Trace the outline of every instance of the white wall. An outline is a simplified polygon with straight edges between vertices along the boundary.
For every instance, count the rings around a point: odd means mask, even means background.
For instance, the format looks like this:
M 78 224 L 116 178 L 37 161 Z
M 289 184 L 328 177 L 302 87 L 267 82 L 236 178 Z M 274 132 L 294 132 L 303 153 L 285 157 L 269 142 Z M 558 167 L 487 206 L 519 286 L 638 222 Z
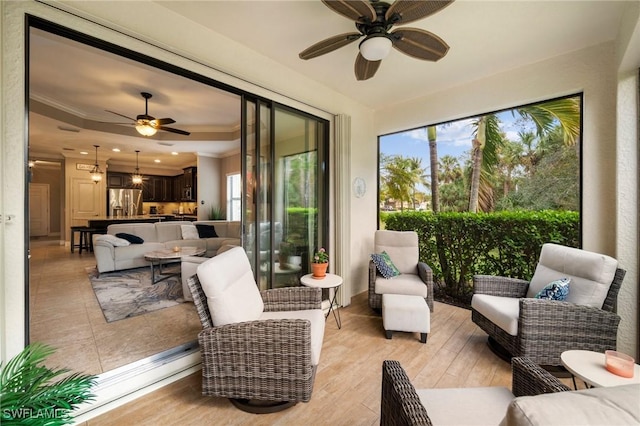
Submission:
M 197 178 L 197 194 L 198 220 L 205 220 L 209 218 L 208 216 L 212 206 L 224 209 L 226 204 L 221 190 L 222 186 L 226 182 L 221 165 L 222 160 L 220 159 L 206 156 L 198 155 Z

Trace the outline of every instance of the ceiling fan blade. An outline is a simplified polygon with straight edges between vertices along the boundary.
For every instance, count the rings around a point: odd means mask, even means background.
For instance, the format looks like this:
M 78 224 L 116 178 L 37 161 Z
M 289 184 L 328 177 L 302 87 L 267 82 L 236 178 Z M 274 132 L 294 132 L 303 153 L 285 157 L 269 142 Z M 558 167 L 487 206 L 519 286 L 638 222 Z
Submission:
M 321 0 L 325 5 L 335 12 L 351 20 L 361 23 L 368 23 L 373 22 L 376 18 L 376 12 L 368 0 Z
M 350 33 L 346 33 L 330 37 L 315 44 L 306 49 L 299 54 L 300 58 L 305 60 L 317 57 L 333 51 L 339 48 L 351 43 L 361 37 L 362 34 L 355 32 Z
M 179 134 L 184 135 L 190 135 L 190 132 L 174 128 L 167 127 L 163 126 L 156 126 L 155 128 L 165 131 Z
M 432 0 L 419 1 L 413 0 L 395 0 L 386 12 L 385 19 L 392 24 L 404 24 L 424 18 L 437 12 L 451 4 L 454 0 L 444 0 L 440 1 Z
M 405 54 L 418 59 L 433 61 L 437 61 L 447 54 L 449 47 L 441 38 L 430 32 L 421 29 L 413 28 L 399 28 L 391 33 L 394 48 Z
M 369 79 L 374 76 L 378 69 L 382 61 L 369 61 L 363 57 L 359 52 L 355 62 L 355 74 L 358 81 L 361 81 Z
M 125 115 L 112 111 L 108 110 L 104 110 L 107 112 L 123 117 L 128 119 L 134 122 L 137 120 Z
M 175 123 L 175 120 L 174 120 L 170 118 L 163 118 L 159 119 L 156 119 L 151 121 L 155 122 L 155 126 L 160 126 L 162 125 Z

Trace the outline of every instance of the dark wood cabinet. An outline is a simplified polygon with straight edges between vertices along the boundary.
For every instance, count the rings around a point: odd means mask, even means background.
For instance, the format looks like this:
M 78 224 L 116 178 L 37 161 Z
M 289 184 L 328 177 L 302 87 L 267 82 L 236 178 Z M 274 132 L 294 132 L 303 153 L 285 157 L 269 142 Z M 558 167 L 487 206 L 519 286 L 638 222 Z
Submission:
M 182 201 L 197 201 L 197 167 L 189 167 L 184 169 L 184 173 L 183 177 L 184 181 L 184 189 L 188 189 L 188 191 L 183 191 Z
M 131 188 L 131 180 L 130 175 L 125 173 L 113 172 L 107 172 L 107 188 Z
M 196 201 L 196 188 L 197 182 L 196 167 L 186 168 L 184 174 L 173 176 L 165 176 L 147 175 L 143 177 L 142 194 L 144 202 L 171 202 L 192 201 Z M 125 173 L 110 172 L 107 177 L 108 187 L 119 188 L 137 188 L 132 185 L 130 175 Z M 186 196 L 186 188 L 191 189 L 191 197 Z

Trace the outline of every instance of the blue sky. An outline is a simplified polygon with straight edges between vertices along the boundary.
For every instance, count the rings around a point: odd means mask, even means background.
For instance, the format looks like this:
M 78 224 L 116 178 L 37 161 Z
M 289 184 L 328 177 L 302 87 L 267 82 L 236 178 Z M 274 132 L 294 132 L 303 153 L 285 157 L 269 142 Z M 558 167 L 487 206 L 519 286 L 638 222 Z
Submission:
M 390 155 L 402 155 L 406 157 L 421 157 L 423 166 L 429 169 L 429 148 L 426 127 L 385 136 L 380 138 L 380 149 L 382 153 Z M 437 126 L 437 132 L 438 154 L 439 158 L 446 155 L 462 158 L 461 164 L 471 148 L 472 137 L 474 129 L 472 125 L 474 119 L 464 119 L 451 122 L 447 125 Z M 535 127 L 530 123 L 524 123 L 518 114 L 514 115 L 509 110 L 497 114 L 502 124 L 501 128 L 509 140 L 518 141 L 518 132 L 522 130 L 529 131 L 535 131 Z

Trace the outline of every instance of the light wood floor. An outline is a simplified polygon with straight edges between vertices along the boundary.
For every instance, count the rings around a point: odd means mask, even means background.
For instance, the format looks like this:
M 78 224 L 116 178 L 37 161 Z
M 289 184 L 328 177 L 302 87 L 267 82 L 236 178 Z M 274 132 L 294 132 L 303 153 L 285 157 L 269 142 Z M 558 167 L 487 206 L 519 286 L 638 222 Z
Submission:
M 420 344 L 418 334 L 395 333 L 392 340 L 385 340 L 381 317 L 368 308 L 366 292 L 353 298 L 351 306 L 341 309 L 342 329 L 338 329 L 333 317 L 328 317 L 321 356 L 312 397 L 309 403 L 301 403 L 281 413 L 256 415 L 246 413 L 234 408 L 227 399 L 201 396 L 200 373 L 194 374 L 89 421 L 85 425 L 201 425 L 379 425 L 382 360 L 387 359 L 399 360 L 417 388 L 446 387 L 511 386 L 511 367 L 492 353 L 486 343 L 487 335 L 471 322 L 470 311 L 436 302 L 431 318 L 431 331 L 426 344 Z

